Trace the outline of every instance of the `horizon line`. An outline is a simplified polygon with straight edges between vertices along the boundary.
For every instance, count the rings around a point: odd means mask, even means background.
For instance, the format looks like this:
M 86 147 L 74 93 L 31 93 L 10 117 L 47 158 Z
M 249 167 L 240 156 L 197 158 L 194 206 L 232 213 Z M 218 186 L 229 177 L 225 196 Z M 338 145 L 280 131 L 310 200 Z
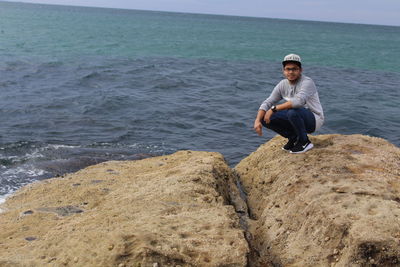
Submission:
M 137 11 L 154 12 L 159 12 L 181 14 L 204 15 L 236 17 L 248 18 L 263 19 L 287 20 L 291 21 L 314 22 L 325 23 L 350 24 L 357 25 L 373 26 L 394 27 L 400 27 L 400 25 L 382 24 L 378 24 L 355 22 L 332 21 L 326 20 L 314 20 L 300 19 L 290 18 L 268 17 L 254 16 L 244 15 L 228 14 L 206 13 L 191 12 L 164 10 L 137 9 L 131 8 L 116 7 L 100 6 L 74 5 L 59 4 L 55 3 L 54 4 L 44 3 L 37 3 L 18 1 L 11 1 L 5 0 L 0 2 L 11 3 L 38 5 L 56 6 L 71 7 L 96 8 L 106 9 L 127 10 Z

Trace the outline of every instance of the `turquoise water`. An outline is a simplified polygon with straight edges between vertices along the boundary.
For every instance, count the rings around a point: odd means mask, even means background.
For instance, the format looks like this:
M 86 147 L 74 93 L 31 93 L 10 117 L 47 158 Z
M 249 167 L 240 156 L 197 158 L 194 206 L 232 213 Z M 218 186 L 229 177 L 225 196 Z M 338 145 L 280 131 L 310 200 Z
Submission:
M 400 27 L 295 21 L 287 20 L 109 9 L 23 4 L 0 2 L 0 198 L 27 183 L 59 175 L 107 160 L 125 160 L 167 154 L 183 149 L 218 151 L 224 155 L 229 164 L 233 166 L 263 143 L 275 135 L 268 130 L 260 139 L 252 129 L 258 107 L 282 77 L 280 61 L 285 54 L 294 52 L 302 55 L 305 74 L 316 82 L 327 120 L 318 133 L 363 134 L 385 138 L 396 145 L 400 145 L 399 93 L 400 67 Z
M 398 56 L 400 44 L 400 27 L 330 23 L 239 17 L 187 14 L 110 9 L 4 3 L 0 3 L 1 54 L 13 56 L 68 58 L 83 55 L 122 57 L 166 56 L 171 57 L 211 58 L 233 60 L 263 60 L 277 62 L 289 51 L 294 51 L 303 56 L 308 65 L 354 68 L 399 72 L 400 60 Z

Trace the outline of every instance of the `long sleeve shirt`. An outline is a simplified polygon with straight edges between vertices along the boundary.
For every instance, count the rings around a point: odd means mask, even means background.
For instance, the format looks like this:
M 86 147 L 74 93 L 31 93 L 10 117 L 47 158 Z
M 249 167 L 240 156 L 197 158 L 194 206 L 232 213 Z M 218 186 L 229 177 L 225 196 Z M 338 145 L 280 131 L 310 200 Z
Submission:
M 287 79 L 282 80 L 277 84 L 268 98 L 261 104 L 260 109 L 267 111 L 275 104 L 277 104 L 280 100 L 291 101 L 293 108 L 298 108 L 302 107 L 307 108 L 314 114 L 316 121 L 316 130 L 318 130 L 322 125 L 324 121 L 324 115 L 322 107 L 319 98 L 318 92 L 316 87 L 312 79 L 306 76 L 302 75 L 299 80 L 296 84 L 290 84 Z

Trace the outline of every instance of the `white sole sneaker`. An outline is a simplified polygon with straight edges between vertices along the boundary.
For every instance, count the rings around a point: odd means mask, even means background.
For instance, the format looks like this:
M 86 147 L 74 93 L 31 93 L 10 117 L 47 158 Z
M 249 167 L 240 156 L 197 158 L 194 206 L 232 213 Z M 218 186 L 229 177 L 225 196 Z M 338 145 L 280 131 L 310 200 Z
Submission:
M 292 151 L 289 152 L 295 154 L 303 153 L 313 148 L 314 147 L 312 143 L 309 143 L 305 148 L 304 146 L 303 150 L 294 152 Z

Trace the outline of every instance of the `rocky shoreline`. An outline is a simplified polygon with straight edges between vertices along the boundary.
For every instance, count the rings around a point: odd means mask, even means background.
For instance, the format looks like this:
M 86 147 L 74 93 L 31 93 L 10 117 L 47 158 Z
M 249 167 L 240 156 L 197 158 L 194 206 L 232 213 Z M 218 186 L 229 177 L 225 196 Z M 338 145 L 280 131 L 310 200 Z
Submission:
M 281 150 L 284 139 L 276 136 L 240 162 L 234 169 L 230 169 L 219 152 L 180 151 L 170 155 L 134 161 L 111 161 L 88 167 L 75 173 L 28 185 L 9 198 L 0 207 L 3 211 L 0 215 L 0 266 L 233 266 L 399 266 L 400 259 L 400 149 L 382 139 L 359 135 L 322 135 L 310 137 L 316 148 L 304 154 L 294 155 Z

